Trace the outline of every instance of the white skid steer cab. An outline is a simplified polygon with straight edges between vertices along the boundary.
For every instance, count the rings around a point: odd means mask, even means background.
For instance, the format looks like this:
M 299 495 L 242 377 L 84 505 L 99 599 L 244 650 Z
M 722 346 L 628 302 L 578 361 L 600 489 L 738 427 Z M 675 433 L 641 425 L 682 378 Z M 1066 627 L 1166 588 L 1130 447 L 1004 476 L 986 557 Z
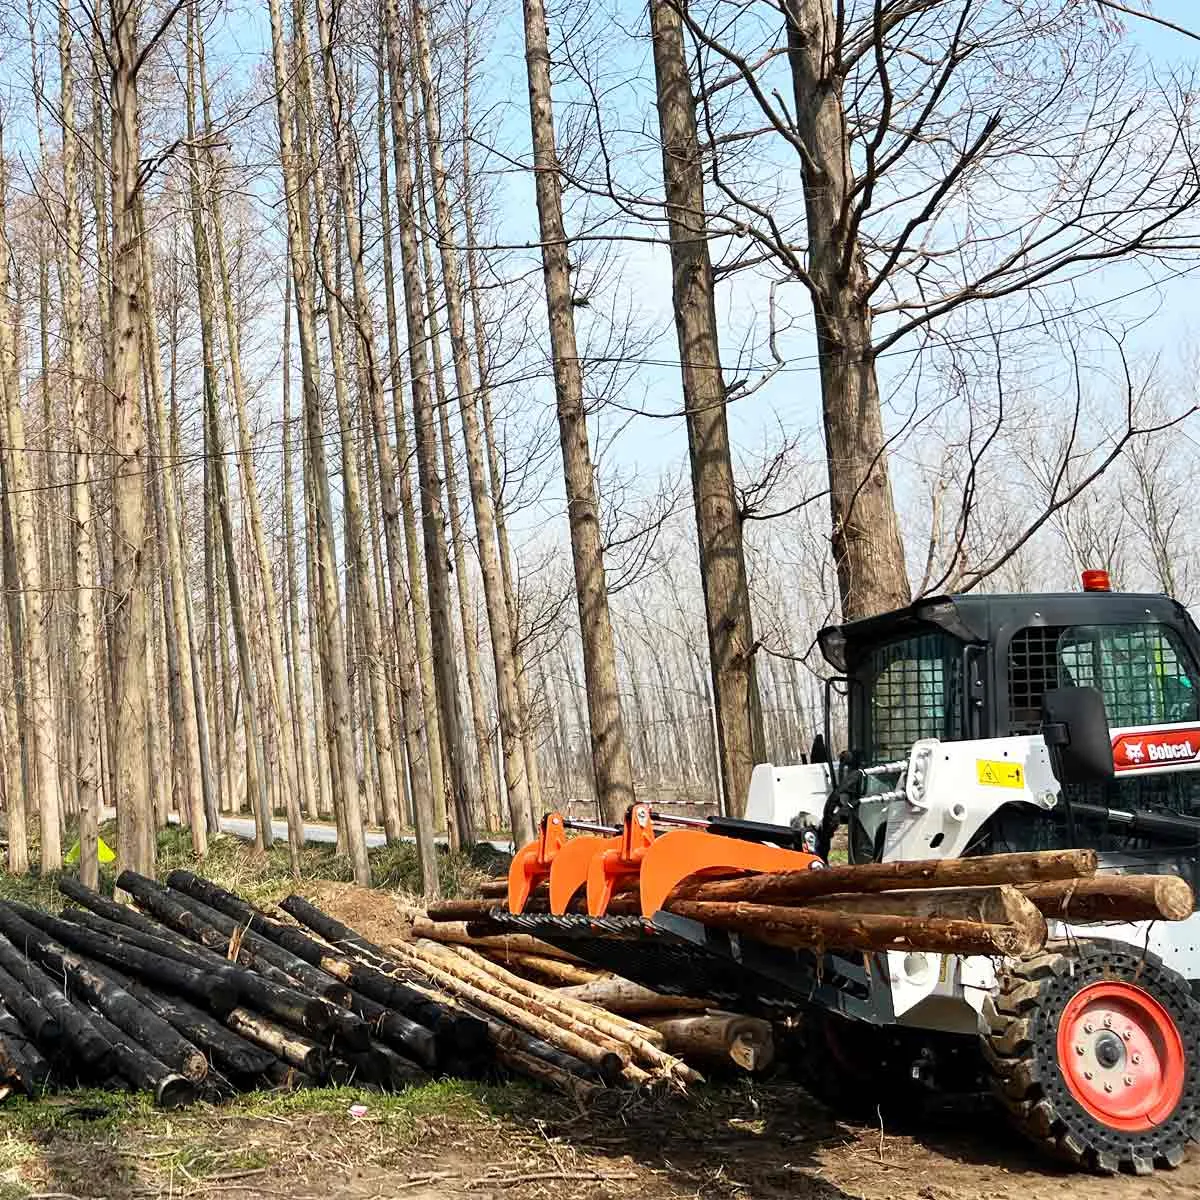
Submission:
M 1200 632 L 1182 605 L 1165 596 L 1111 592 L 1104 572 L 1087 572 L 1082 593 L 946 596 L 821 631 L 820 648 L 837 674 L 826 686 L 826 734 L 806 765 L 756 767 L 744 822 L 714 817 L 708 827 L 723 844 L 740 838 L 756 847 L 730 859 L 760 872 L 754 856 L 808 852 L 824 860 L 844 826 L 850 864 L 889 863 L 1068 849 L 1096 850 L 1101 874 L 1174 875 L 1200 885 Z M 797 1017 L 803 1032 L 802 1064 L 810 1091 L 839 1111 L 911 1110 L 919 1095 L 991 1091 L 1021 1130 L 1052 1153 L 1088 1170 L 1143 1173 L 1179 1165 L 1200 1124 L 1200 914 L 1169 921 L 1071 923 L 1049 915 L 1049 941 L 1032 957 L 895 951 L 843 953 L 783 948 L 673 912 L 688 905 L 650 903 L 636 916 L 523 911 L 510 895 L 510 912 L 495 917 L 665 993 L 710 996 L 715 1005 Z M 654 884 L 654 854 L 632 846 L 628 827 L 624 841 L 605 842 L 593 875 L 643 861 L 642 898 Z M 849 746 L 835 764 L 825 760 L 833 694 L 844 696 Z

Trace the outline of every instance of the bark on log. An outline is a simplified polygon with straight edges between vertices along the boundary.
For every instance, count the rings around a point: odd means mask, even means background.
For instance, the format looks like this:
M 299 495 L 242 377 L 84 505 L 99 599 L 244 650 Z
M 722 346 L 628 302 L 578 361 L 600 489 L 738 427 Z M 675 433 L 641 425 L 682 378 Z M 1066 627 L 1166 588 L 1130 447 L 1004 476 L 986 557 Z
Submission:
M 869 914 L 859 915 L 761 904 L 679 901 L 671 903 L 671 911 L 714 927 L 728 929 L 763 942 L 786 947 L 825 950 L 910 950 L 961 955 L 1026 955 L 1035 952 L 1045 942 L 1030 938 L 1027 932 L 1009 926 L 989 925 L 960 920 L 922 919 Z
M 9 975 L 27 988 L 57 1024 L 61 1034 L 63 1052 L 70 1051 L 70 1056 L 81 1068 L 102 1073 L 109 1058 L 108 1045 L 84 1014 L 77 1009 L 58 986 L 4 936 L 0 936 L 0 964 Z
M 168 1109 L 190 1104 L 196 1097 L 196 1087 L 193 1081 L 173 1071 L 142 1046 L 99 1013 L 90 1011 L 87 1015 L 99 1034 L 109 1042 L 112 1068 L 136 1089 L 152 1093 L 156 1106 Z
M 22 926 L 28 931 L 29 947 L 38 946 L 35 957 L 55 972 L 66 971 L 68 960 L 83 961 L 67 951 L 66 946 L 84 955 L 142 979 L 169 987 L 198 1001 L 220 1015 L 232 1008 L 237 1000 L 237 994 L 226 976 L 209 968 L 196 966 L 143 949 L 128 941 L 111 938 L 22 905 L 0 906 L 0 927 L 12 939 L 14 930 Z
M 485 880 L 480 886 L 480 896 L 487 899 L 506 899 L 508 894 L 508 884 L 506 879 L 496 879 L 494 880 Z
M 591 970 L 562 960 L 539 955 L 514 953 L 507 951 L 486 950 L 486 958 L 507 969 L 534 973 L 557 986 L 573 986 L 591 982 L 607 977 L 607 973 L 597 970 Z
M 288 975 L 299 985 L 336 1006 L 347 1007 L 350 999 L 349 989 L 341 982 L 315 966 L 248 928 L 249 922 L 242 922 L 210 906 L 187 893 L 175 892 L 172 898 L 193 912 L 201 920 L 232 941 L 235 937 L 252 960 L 250 964 L 256 970 L 265 962 Z
M 515 1073 L 531 1079 L 572 1097 L 591 1111 L 603 1106 L 607 1098 L 617 1094 L 602 1086 L 585 1080 L 553 1063 L 512 1046 L 498 1046 L 497 1056 L 500 1063 Z
M 50 1065 L 39 1047 L 9 1010 L 0 1005 L 0 1079 L 7 1083 L 19 1086 L 30 1098 L 46 1087 L 49 1082 L 51 1073 Z
M 862 893 L 958 886 L 985 886 L 1069 879 L 1094 875 L 1097 868 L 1097 853 L 1093 850 L 1072 849 L 937 860 L 920 860 L 832 867 L 821 870 L 763 873 L 726 880 L 705 881 L 697 876 L 679 883 L 664 907 L 673 910 L 672 900 L 773 902 L 788 903 L 836 893 Z
M 766 1070 L 774 1059 L 774 1040 L 771 1025 L 767 1020 L 735 1014 L 714 1012 L 703 1014 L 694 1014 L 647 1018 L 647 1023 L 665 1036 L 668 1050 L 684 1059 L 710 1067 L 728 1069 L 730 1062 L 748 1073 Z
M 163 923 L 220 958 L 231 967 L 238 966 L 253 970 L 264 980 L 280 987 L 298 990 L 297 980 L 269 962 L 256 960 L 248 947 L 238 947 L 233 959 L 229 958 L 230 938 L 201 919 L 189 908 L 170 895 L 154 881 L 125 871 L 120 879 L 126 881 L 121 885 L 135 897 L 139 905 Z
M 803 906 L 812 911 L 838 912 L 850 915 L 872 915 L 963 920 L 992 925 L 1010 925 L 1020 930 L 1033 942 L 1044 943 L 1046 936 L 1045 919 L 1036 906 L 1011 884 L 993 887 L 937 889 L 858 894 L 841 893 L 806 901 Z M 1042 886 L 1059 887 L 1056 883 Z
M 428 919 L 435 922 L 450 921 L 456 922 L 477 920 L 487 917 L 493 913 L 507 911 L 506 907 L 498 900 L 490 899 L 451 899 L 431 902 L 427 907 Z M 538 906 L 527 906 L 525 911 L 534 911 Z
M 677 1013 L 691 1011 L 702 1012 L 712 1007 L 711 1002 L 700 998 L 683 997 L 659 993 L 627 979 L 616 977 L 578 986 L 558 989 L 559 994 L 580 1000 L 614 1013 L 633 1015 L 644 1013 Z
M 357 1078 L 391 1091 L 401 1090 L 405 1087 L 428 1081 L 428 1074 L 419 1066 L 378 1041 L 372 1041 L 367 1051 L 345 1055 L 346 1060 L 353 1069 Z
M 326 940 L 352 956 L 365 958 L 368 965 L 354 964 L 354 972 L 348 980 L 353 990 L 400 1012 L 430 1029 L 438 1036 L 466 1053 L 477 1052 L 487 1045 L 487 1030 L 481 1022 L 442 1003 L 427 990 L 406 979 L 393 977 L 392 972 L 402 974 L 411 969 L 401 966 L 381 948 L 303 899 L 293 895 L 281 902 L 282 909 Z
M 17 908 L 30 916 L 27 952 L 45 966 L 69 979 L 74 989 L 94 1008 L 162 1062 L 195 1083 L 203 1080 L 207 1073 L 207 1061 L 204 1055 L 173 1027 L 150 1011 L 114 980 L 112 976 L 52 939 L 53 933 L 79 932 L 66 923 L 24 906 L 10 905 L 10 911 L 0 911 L 0 923 L 27 924 L 12 914 Z M 223 1005 L 225 994 L 218 982 L 211 993 L 218 1008 Z M 180 970 L 189 970 L 162 958 L 161 963 Z M 89 933 L 85 940 L 99 940 Z
M 62 1034 L 58 1021 L 22 981 L 0 966 L 0 1001 L 19 1022 L 26 1036 L 48 1053 L 53 1053 L 61 1041 Z
M 318 1035 L 326 1032 L 334 1021 L 330 1006 L 324 1001 L 293 988 L 278 984 L 262 976 L 229 962 L 224 968 L 212 968 L 212 974 L 227 981 L 235 990 L 238 998 L 246 1004 L 286 1024 Z M 167 923 L 185 932 L 199 927 L 200 923 L 196 915 L 173 900 L 154 882 L 127 870 L 118 880 L 118 884 Z
M 457 964 L 458 971 L 449 970 L 432 956 L 408 947 L 396 947 L 404 956 L 417 964 L 435 982 L 474 1006 L 563 1049 L 593 1066 L 607 1083 L 617 1082 L 632 1058 L 628 1048 L 601 1037 L 593 1030 L 570 1021 L 559 1021 L 558 1015 L 535 1003 L 524 1004 L 522 997 L 505 989 L 485 973 L 474 971 L 464 963 Z
M 594 1006 L 521 979 L 465 947 L 455 947 L 454 952 L 474 969 L 491 974 L 500 984 L 526 997 L 528 1002 L 536 1003 L 560 1014 L 563 1021 L 577 1021 L 585 1027 L 589 1026 L 615 1042 L 629 1046 L 640 1062 L 664 1075 L 685 1082 L 702 1082 L 702 1077 L 684 1063 L 663 1051 L 654 1035 L 633 1023 Z
M 310 1039 L 247 1008 L 236 1008 L 225 1017 L 226 1024 L 238 1035 L 268 1050 L 278 1058 L 308 1075 L 318 1078 L 325 1076 L 329 1060 L 325 1050 Z
M 1192 888 L 1181 878 L 1171 875 L 1141 875 L 1115 874 L 1027 885 L 1020 889 L 1022 895 L 1046 917 L 1075 922 L 1164 920 L 1179 921 L 1190 917 L 1196 908 Z
M 159 924 L 157 934 L 140 931 L 132 927 L 115 923 L 86 910 L 64 910 L 61 919 L 110 939 L 114 942 L 136 946 L 201 970 L 222 970 L 233 965 L 230 961 L 200 944 L 180 935 L 173 937 L 174 932 Z
M 132 994 L 160 1017 L 171 1024 L 190 1041 L 210 1054 L 214 1063 L 224 1072 L 247 1079 L 264 1073 L 275 1059 L 272 1053 L 239 1036 L 208 1013 L 180 998 L 160 995 L 144 985 L 131 981 L 129 989 Z
M 412 938 L 425 938 L 445 944 L 457 944 L 466 945 L 478 950 L 490 952 L 494 950 L 534 955 L 582 964 L 578 958 L 566 950 L 526 934 L 478 934 L 472 931 L 471 924 L 466 922 L 435 922 L 423 917 L 417 917 L 412 924 Z
M 438 1065 L 437 1039 L 433 1031 L 403 1015 L 362 994 L 352 992 L 352 1008 L 368 1025 L 375 1038 L 396 1048 L 425 1068 L 432 1070 Z

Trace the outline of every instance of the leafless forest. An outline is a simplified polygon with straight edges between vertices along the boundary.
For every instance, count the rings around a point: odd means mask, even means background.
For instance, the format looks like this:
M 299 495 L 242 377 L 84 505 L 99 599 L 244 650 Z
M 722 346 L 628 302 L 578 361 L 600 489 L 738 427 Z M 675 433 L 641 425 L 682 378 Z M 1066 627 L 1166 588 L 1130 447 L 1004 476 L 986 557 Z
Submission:
M 434 838 L 528 837 L 548 806 L 618 815 L 636 795 L 738 811 L 755 761 L 797 762 L 820 727 L 824 679 L 815 630 L 942 591 L 1070 588 L 1081 566 L 1109 567 L 1118 585 L 1194 597 L 1195 350 L 1190 343 L 1200 192 L 1196 35 L 1139 0 L 574 0 L 231 0 L 9 0 L 0 11 L 0 548 L 0 773 L 10 871 L 55 870 L 78 834 L 84 881 L 95 881 L 97 825 L 116 811 L 120 862 L 152 875 L 156 828 L 178 819 L 201 856 L 221 814 L 251 815 L 261 844 L 283 818 L 295 862 L 305 820 L 333 822 L 359 882 L 369 879 L 364 828 L 416 838 L 427 888 L 435 891 Z

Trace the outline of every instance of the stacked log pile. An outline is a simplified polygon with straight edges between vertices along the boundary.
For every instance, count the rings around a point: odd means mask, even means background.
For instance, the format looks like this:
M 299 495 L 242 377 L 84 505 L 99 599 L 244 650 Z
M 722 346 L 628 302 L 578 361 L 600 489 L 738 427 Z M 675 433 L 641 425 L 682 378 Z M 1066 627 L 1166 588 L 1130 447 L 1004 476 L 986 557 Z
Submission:
M 138 907 L 125 907 L 65 877 L 58 887 L 73 904 L 57 916 L 16 902 L 0 903 L 0 1097 L 82 1084 L 149 1091 L 163 1108 L 255 1088 L 361 1084 L 391 1091 L 434 1074 L 481 1078 L 517 1072 L 583 1098 L 596 1098 L 614 1085 L 684 1084 L 700 1076 L 664 1049 L 668 1036 L 573 998 L 547 1000 L 545 990 L 468 949 L 414 943 L 389 954 L 297 896 L 283 905 L 300 923 L 275 919 L 235 895 L 187 872 L 177 871 L 163 884 L 127 871 L 116 881 Z M 561 982 L 586 983 L 596 975 L 555 957 Z

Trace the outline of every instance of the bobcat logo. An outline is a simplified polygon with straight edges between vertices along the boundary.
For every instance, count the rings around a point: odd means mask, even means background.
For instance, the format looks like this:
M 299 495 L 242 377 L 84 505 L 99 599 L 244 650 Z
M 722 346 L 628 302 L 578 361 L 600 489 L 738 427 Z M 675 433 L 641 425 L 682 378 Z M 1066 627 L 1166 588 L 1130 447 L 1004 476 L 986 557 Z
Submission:
M 1124 752 L 1127 762 L 1132 763 L 1142 763 L 1145 759 L 1144 743 L 1141 741 L 1136 742 L 1124 742 Z

